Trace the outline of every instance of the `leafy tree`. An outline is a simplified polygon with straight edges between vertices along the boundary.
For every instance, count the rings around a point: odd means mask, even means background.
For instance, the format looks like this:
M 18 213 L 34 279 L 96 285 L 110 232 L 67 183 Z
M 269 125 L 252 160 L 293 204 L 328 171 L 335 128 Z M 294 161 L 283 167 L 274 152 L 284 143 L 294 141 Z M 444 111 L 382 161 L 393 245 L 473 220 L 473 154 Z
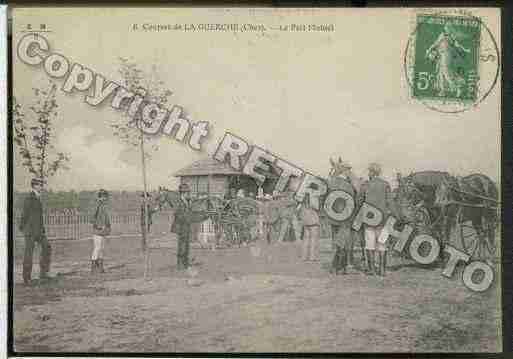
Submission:
M 49 87 L 45 89 L 37 88 L 33 88 L 35 100 L 31 105 L 23 105 L 17 102 L 16 98 L 13 99 L 14 139 L 18 149 L 18 152 L 22 159 L 22 164 L 32 176 L 40 179 L 45 180 L 53 176 L 61 169 L 68 169 L 67 164 L 70 159 L 68 154 L 56 150 L 53 144 L 55 140 L 54 129 L 54 123 L 58 118 L 58 105 L 56 101 L 56 85 L 50 81 Z

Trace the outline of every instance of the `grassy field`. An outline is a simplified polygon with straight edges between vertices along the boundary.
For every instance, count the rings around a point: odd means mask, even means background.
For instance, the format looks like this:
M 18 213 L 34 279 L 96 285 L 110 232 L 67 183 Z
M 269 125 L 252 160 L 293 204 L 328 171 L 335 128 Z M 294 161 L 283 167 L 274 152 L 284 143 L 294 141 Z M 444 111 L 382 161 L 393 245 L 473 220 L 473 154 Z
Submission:
M 89 275 L 89 255 L 92 244 L 87 240 L 54 242 L 52 275 L 56 276 L 55 283 L 26 287 L 21 284 L 21 245 L 17 245 L 14 296 L 14 342 L 16 351 L 112 352 L 357 352 L 500 351 L 500 290 L 496 286 L 483 293 L 470 292 L 461 281 L 461 270 L 457 271 L 452 279 L 441 277 L 441 268 L 423 268 L 396 256 L 390 258 L 390 268 L 386 278 L 367 276 L 357 269 L 345 276 L 330 276 L 326 269 L 331 256 L 329 240 L 323 240 L 321 262 L 304 263 L 299 257 L 300 249 L 295 242 L 271 244 L 261 242 L 245 247 L 212 251 L 193 246 L 194 268 L 186 273 L 176 272 L 176 248 L 157 251 L 152 254 L 151 278 L 143 279 L 144 259 L 137 238 L 109 239 L 106 246 L 106 275 Z

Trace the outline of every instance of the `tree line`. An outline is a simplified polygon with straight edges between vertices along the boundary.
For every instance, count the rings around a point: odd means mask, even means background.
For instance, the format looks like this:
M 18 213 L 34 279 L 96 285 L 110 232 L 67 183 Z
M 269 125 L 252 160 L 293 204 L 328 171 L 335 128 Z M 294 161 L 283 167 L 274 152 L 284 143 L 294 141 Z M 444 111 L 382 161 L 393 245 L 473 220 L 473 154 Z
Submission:
M 61 211 L 67 209 L 72 209 L 84 213 L 94 210 L 97 197 L 97 191 L 86 191 L 88 190 L 78 191 L 73 190 L 67 191 L 54 191 L 50 189 L 46 192 L 42 193 L 42 201 L 47 211 Z M 110 206 L 114 212 L 138 211 L 141 207 L 142 203 L 141 191 L 110 191 Z M 13 201 L 15 212 L 22 211 L 23 201 L 29 192 L 25 192 L 15 191 Z

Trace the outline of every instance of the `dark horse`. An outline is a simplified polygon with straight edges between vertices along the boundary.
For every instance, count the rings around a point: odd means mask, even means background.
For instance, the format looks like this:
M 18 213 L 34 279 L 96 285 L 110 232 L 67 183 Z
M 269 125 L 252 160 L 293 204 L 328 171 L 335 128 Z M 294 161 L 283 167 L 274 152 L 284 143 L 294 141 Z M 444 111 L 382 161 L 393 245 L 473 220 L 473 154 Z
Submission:
M 455 177 L 446 172 L 434 171 L 423 171 L 410 174 L 406 177 L 398 177 L 399 186 L 397 191 L 396 200 L 402 210 L 402 217 L 412 222 L 420 217 L 426 228 L 440 239 L 442 245 L 449 242 L 451 232 L 457 225 L 461 225 L 466 222 L 471 222 L 472 226 L 476 232 L 479 240 L 487 245 L 491 253 L 495 243 L 495 231 L 497 224 L 498 189 L 495 183 L 485 175 L 475 174 L 460 178 Z

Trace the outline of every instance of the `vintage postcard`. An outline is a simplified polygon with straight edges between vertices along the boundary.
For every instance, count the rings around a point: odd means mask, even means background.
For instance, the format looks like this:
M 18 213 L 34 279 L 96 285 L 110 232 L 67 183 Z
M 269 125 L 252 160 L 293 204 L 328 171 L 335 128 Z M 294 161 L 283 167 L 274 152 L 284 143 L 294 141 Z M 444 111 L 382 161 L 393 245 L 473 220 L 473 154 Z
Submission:
M 7 49 L 7 5 L 0 5 L 0 93 L 7 94 L 7 64 L 8 60 Z M 7 333 L 7 315 L 8 307 L 7 305 L 8 291 L 7 271 L 5 269 L 0 276 L 0 291 L 1 295 L 0 306 L 2 309 L 0 316 L 0 333 Z M 0 130 L 0 142 L 4 144 L 0 152 L 3 163 L 7 163 L 7 155 L 8 151 L 7 142 L 7 126 L 4 125 Z M 7 213 L 8 199 L 9 198 L 7 186 L 7 181 L 4 180 L 1 185 L 0 206 L 0 212 Z M 3 255 L 0 255 L 0 268 L 6 269 L 8 265 L 7 251 L 7 240 L 0 240 L 0 249 Z M 7 125 L 7 96 L 0 96 L 0 121 Z M 0 238 L 7 239 L 7 217 L 4 215 L 4 219 L 0 221 Z M 5 179 L 7 178 L 7 166 L 0 166 L 0 176 Z M 6 352 L 7 346 L 4 340 L 4 345 L 0 346 L 0 350 Z
M 501 253 L 501 135 L 501 52 L 500 10 L 492 8 L 395 9 L 191 8 L 18 8 L 12 9 L 13 114 L 12 129 L 13 171 L 12 256 L 12 348 L 17 354 L 74 353 L 206 353 L 502 352 Z

